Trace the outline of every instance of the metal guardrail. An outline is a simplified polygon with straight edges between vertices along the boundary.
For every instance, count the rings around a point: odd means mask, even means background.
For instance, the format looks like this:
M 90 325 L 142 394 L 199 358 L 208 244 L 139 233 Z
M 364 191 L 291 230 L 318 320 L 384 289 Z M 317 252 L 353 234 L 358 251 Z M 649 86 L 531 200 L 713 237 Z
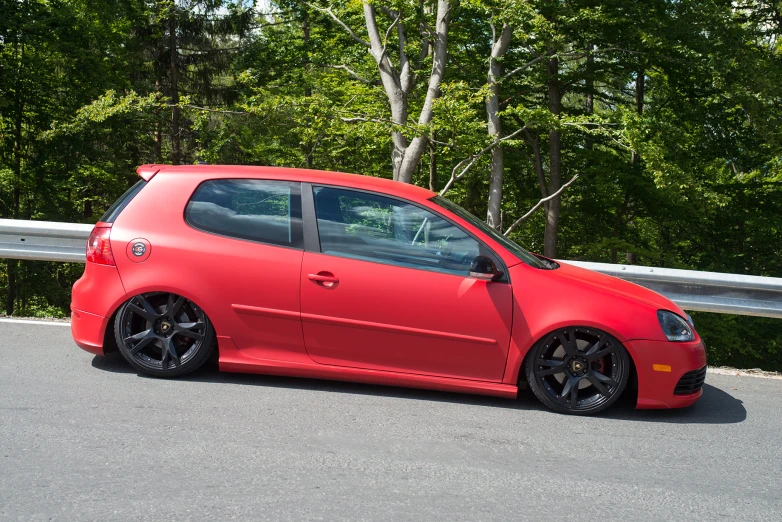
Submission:
M 75 262 L 85 263 L 86 242 L 93 227 L 92 225 L 55 222 L 0 219 L 0 258 L 52 261 Z
M 620 278 L 648 288 L 669 298 L 685 310 L 782 318 L 782 278 L 764 277 L 757 276 L 628 265 L 620 265 L 564 260 L 564 262 Z
M 685 270 L 562 260 L 564 262 L 627 280 L 648 288 L 668 297 L 686 310 L 782 318 L 782 278 L 777 278 Z M 0 258 L 74 262 L 85 262 L 86 241 L 92 229 L 92 225 L 52 222 L 0 219 Z

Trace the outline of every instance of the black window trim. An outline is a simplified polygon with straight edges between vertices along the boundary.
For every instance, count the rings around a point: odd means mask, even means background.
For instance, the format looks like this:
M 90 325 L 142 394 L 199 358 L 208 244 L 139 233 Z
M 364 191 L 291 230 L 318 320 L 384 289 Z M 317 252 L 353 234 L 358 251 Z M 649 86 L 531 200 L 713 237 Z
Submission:
M 315 211 L 313 185 L 308 182 L 303 182 L 301 189 L 302 219 L 304 246 L 304 251 L 322 253 L 317 225 L 317 219 Z
M 249 177 L 218 177 L 214 178 L 202 179 L 193 190 L 188 199 L 182 214 L 183 220 L 187 226 L 201 233 L 233 240 L 241 241 L 273 247 L 301 251 L 305 251 L 307 245 L 304 230 L 304 212 L 303 183 L 301 182 L 283 179 L 276 179 Z M 292 186 L 299 185 L 302 216 L 302 244 L 297 246 L 292 246 L 273 243 L 230 235 L 204 229 L 197 226 L 189 221 L 187 215 L 190 204 L 194 195 L 203 184 L 210 181 L 222 181 L 225 180 L 240 180 L 263 181 L 286 183 Z
M 320 234 L 317 224 L 317 218 L 314 200 L 314 189 L 321 187 L 352 191 L 386 198 L 412 205 L 443 219 L 475 240 L 479 246 L 479 251 L 483 256 L 483 249 L 490 255 L 498 269 L 503 272 L 503 277 L 492 282 L 511 284 L 507 265 L 499 255 L 478 236 L 443 214 L 417 202 L 390 194 L 340 185 L 317 183 L 308 183 L 310 190 L 309 197 L 306 203 L 311 204 L 310 217 L 317 232 L 317 250 L 306 250 L 321 253 L 323 253 L 320 243 Z M 455 274 L 422 268 L 402 266 L 391 263 L 386 263 L 364 259 L 359 259 L 361 261 L 422 271 L 464 278 L 470 276 L 460 276 Z M 354 257 L 328 253 L 324 255 L 356 260 Z M 303 219 L 305 229 L 311 224 Z M 302 194 L 302 207 L 305 205 L 305 199 Z M 302 208 L 303 218 L 305 214 L 304 208 Z

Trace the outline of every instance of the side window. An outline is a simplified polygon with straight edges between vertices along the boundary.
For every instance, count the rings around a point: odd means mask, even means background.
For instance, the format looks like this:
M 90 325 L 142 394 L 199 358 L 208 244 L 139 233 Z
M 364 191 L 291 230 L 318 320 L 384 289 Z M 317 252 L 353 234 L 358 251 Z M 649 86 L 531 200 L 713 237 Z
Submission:
M 207 181 L 198 186 L 186 208 L 185 219 L 192 226 L 201 230 L 231 237 L 296 248 L 303 248 L 301 209 L 300 184 L 288 182 L 245 179 L 221 179 Z
M 416 206 L 391 198 L 355 191 L 323 187 L 316 187 L 314 191 L 317 220 L 322 253 L 336 255 L 400 266 L 467 276 L 473 259 L 481 252 L 479 243 L 459 228 L 435 214 Z

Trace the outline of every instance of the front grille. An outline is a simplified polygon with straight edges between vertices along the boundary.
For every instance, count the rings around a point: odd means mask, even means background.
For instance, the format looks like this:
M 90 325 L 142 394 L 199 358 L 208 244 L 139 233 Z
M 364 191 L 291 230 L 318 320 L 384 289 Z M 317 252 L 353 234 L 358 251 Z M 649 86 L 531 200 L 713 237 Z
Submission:
M 704 383 L 706 375 L 707 366 L 704 366 L 703 368 L 691 371 L 684 374 L 676 385 L 674 392 L 675 395 L 687 395 L 695 393 L 701 389 Z

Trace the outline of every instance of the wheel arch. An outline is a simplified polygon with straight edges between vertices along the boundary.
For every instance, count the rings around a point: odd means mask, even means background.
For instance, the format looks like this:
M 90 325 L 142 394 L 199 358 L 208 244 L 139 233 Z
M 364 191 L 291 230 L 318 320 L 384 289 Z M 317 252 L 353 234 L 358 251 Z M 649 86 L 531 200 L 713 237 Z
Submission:
M 119 308 L 124 301 L 120 305 L 115 308 L 108 319 L 103 336 L 103 349 L 104 355 L 117 352 L 119 351 L 114 330 L 115 326 L 114 327 Z
M 168 284 L 150 284 L 136 287 L 131 290 L 126 290 L 126 294 L 117 302 L 113 305 L 112 317 L 116 317 L 116 315 L 121 306 L 129 300 L 137 295 L 156 292 L 162 292 L 175 294 L 181 296 L 198 305 L 205 313 L 212 325 L 213 330 L 219 337 L 222 326 L 215 322 L 215 317 L 220 316 L 208 300 L 204 300 L 194 293 L 184 288 Z
M 591 326 L 576 324 L 569 324 L 549 331 L 537 339 L 526 352 L 520 364 L 517 377 L 519 389 L 530 389 L 539 400 L 550 409 L 561 413 L 585 415 L 601 412 L 624 397 L 628 397 L 628 387 L 632 388 L 637 375 L 636 366 L 631 351 L 624 342 L 610 332 Z M 595 370 L 593 366 L 599 359 L 591 358 L 588 353 L 605 345 L 608 336 L 608 346 L 613 345 L 617 348 L 608 348 L 606 357 L 613 357 L 613 366 L 609 362 Z M 555 359 L 544 363 L 545 371 L 538 374 L 538 363 L 529 358 L 534 354 L 549 354 L 545 357 Z M 584 383 L 584 379 L 590 380 L 594 387 L 587 385 L 585 389 L 593 389 L 587 397 L 580 397 L 580 385 Z M 607 381 L 613 379 L 613 390 L 607 386 L 598 386 L 598 380 Z M 560 356 L 550 352 L 552 346 L 558 350 L 564 348 L 566 352 Z M 579 348 L 573 345 L 576 339 L 589 342 Z M 556 377 L 560 384 L 552 383 L 555 374 L 564 374 L 562 378 Z M 576 353 L 569 351 L 568 344 L 575 348 Z M 572 371 L 568 364 L 572 357 L 573 363 Z M 584 407 L 580 404 L 582 400 L 587 400 Z M 630 394 L 637 395 L 634 389 Z M 578 365 L 577 361 L 584 363 Z
M 511 341 L 511 347 L 506 375 L 502 382 L 509 384 L 514 384 L 521 387 L 521 383 L 526 381 L 523 370 L 529 354 L 534 347 L 556 331 L 560 329 L 570 327 L 595 329 L 610 335 L 620 342 L 630 358 L 631 376 L 636 372 L 635 355 L 626 338 L 614 329 L 602 323 L 588 320 L 580 321 L 561 321 L 538 331 L 534 335 L 530 335 L 523 349 L 517 345 L 515 335 Z
M 144 285 L 127 292 L 115 302 L 111 305 L 109 318 L 106 322 L 106 326 L 103 335 L 103 353 L 107 354 L 119 351 L 114 330 L 118 313 L 120 309 L 124 304 L 137 295 L 156 292 L 164 292 L 176 294 L 182 296 L 198 305 L 204 312 L 211 324 L 214 333 L 216 337 L 220 336 L 219 332 L 221 328 L 214 320 L 215 314 L 211 313 L 212 309 L 210 305 L 204 306 L 200 300 L 196 298 L 192 293 L 184 289 L 170 285 Z M 215 352 L 219 355 L 219 343 L 215 342 L 214 347 Z

